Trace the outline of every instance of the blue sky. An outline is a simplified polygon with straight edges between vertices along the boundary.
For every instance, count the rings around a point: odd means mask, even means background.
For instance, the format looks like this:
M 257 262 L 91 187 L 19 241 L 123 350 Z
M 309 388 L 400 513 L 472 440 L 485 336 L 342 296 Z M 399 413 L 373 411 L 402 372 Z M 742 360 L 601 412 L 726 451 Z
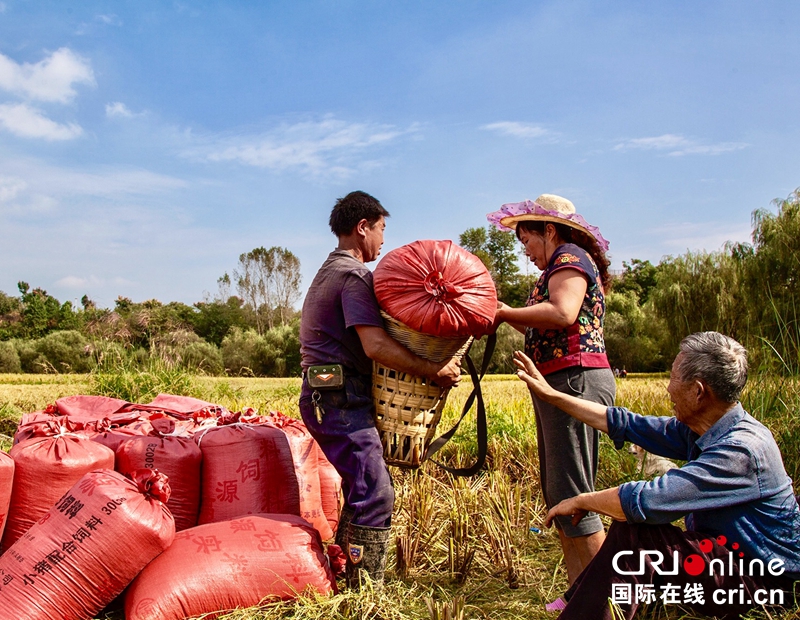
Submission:
M 455 239 L 467 228 L 486 225 L 485 214 L 503 204 L 550 193 L 565 195 L 608 240 L 614 268 L 633 257 L 656 261 L 689 250 L 717 250 L 726 240 L 749 241 L 751 212 L 800 187 L 800 40 L 796 35 L 800 6 L 797 2 L 676 1 L 442 2 L 323 1 L 313 2 L 32 2 L 5 0 L 0 4 L 0 290 L 15 295 L 19 279 L 44 288 L 62 300 L 78 300 L 85 292 L 101 306 L 111 307 L 117 296 L 192 303 L 216 292 L 216 278 L 234 269 L 239 254 L 259 246 L 284 246 L 301 258 L 305 288 L 335 242 L 325 222 L 335 199 L 356 188 L 372 193 L 390 210 L 385 250 L 422 238 Z

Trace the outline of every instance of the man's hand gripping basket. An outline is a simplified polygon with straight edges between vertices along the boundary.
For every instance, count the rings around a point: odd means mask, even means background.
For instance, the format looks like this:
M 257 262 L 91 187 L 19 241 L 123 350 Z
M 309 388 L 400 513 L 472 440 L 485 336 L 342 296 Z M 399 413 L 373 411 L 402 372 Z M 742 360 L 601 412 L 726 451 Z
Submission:
M 443 388 L 426 379 L 400 372 L 374 361 L 373 366 L 373 394 L 376 410 L 376 423 L 384 448 L 384 458 L 389 465 L 408 468 L 418 467 L 425 458 L 427 449 L 433 440 L 450 388 Z M 454 356 L 462 360 L 472 341 L 472 337 L 440 338 L 415 331 L 382 311 L 386 329 L 390 336 L 424 359 L 436 362 L 447 360 Z

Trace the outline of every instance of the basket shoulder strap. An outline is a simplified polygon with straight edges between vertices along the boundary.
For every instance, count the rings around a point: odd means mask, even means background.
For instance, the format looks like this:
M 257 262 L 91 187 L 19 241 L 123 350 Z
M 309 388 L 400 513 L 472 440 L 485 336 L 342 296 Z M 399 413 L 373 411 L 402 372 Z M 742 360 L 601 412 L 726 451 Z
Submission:
M 452 475 L 465 477 L 474 475 L 483 467 L 488 451 L 488 432 L 485 405 L 480 383 L 487 370 L 496 346 L 496 333 L 488 336 L 479 374 L 469 354 L 465 355 L 465 359 L 473 384 L 473 389 L 465 403 L 460 417 L 453 427 L 431 443 L 423 456 L 422 461 L 432 457 L 437 452 L 453 437 L 462 421 L 475 403 L 477 403 L 476 414 L 476 424 L 478 451 L 476 462 L 468 468 L 452 468 L 432 459 L 435 464 Z

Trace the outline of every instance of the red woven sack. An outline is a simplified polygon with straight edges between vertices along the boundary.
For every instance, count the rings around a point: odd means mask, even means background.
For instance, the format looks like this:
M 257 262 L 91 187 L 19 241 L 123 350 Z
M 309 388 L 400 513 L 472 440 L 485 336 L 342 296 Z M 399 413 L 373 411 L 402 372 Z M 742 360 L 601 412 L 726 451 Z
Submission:
M 479 337 L 489 332 L 497 307 L 497 296 L 492 277 L 479 258 L 450 241 L 421 240 L 408 244 L 387 253 L 374 270 L 374 290 L 379 304 L 386 313 L 416 331 L 445 338 L 474 336 Z
M 14 446 L 9 453 L 14 460 L 15 466 L 11 505 L 2 542 L 3 549 L 7 549 L 15 542 L 35 523 L 84 475 L 95 469 L 114 469 L 114 453 L 108 448 L 85 437 L 72 434 L 63 434 L 54 436 L 30 438 Z
M 107 419 L 98 420 L 92 425 L 79 433 L 87 436 L 94 441 L 103 445 L 115 452 L 121 443 L 131 438 L 145 436 L 153 429 L 149 421 L 141 419 L 131 423 L 123 425 L 118 425 Z
M 0 452 L 0 538 L 2 537 L 6 522 L 10 505 L 12 492 L 14 471 L 14 461 L 9 455 L 4 452 Z
M 101 419 L 111 416 L 130 404 L 126 401 L 109 397 L 99 396 L 77 395 L 57 399 L 55 403 L 58 414 L 84 417 L 94 419 Z
M 196 433 L 194 437 L 203 454 L 201 503 L 198 523 L 202 524 L 228 520 L 250 514 L 267 513 L 300 514 L 299 492 L 292 455 L 286 434 L 280 429 L 267 425 L 235 423 L 226 426 L 216 427 Z
M 170 436 L 176 425 L 170 421 L 161 419 L 151 421 L 154 428 L 150 436 L 140 436 L 127 439 L 120 444 L 116 452 L 116 470 L 122 474 L 127 475 L 138 469 L 144 468 L 157 470 L 168 477 L 171 490 L 171 494 L 167 506 L 174 516 L 176 531 L 181 531 L 197 525 L 201 488 L 201 472 L 202 454 L 200 449 L 190 437 Z
M 335 580 L 326 560 L 318 532 L 301 518 L 293 515 L 253 515 L 234 520 L 203 525 L 178 533 L 172 546 L 147 566 L 131 585 L 125 596 L 125 616 L 127 620 L 181 620 L 187 617 L 217 618 L 223 611 L 255 606 L 267 598 L 294 599 L 307 588 L 325 594 L 336 591 Z
M 334 533 L 329 523 L 322 504 L 319 469 L 318 447 L 316 442 L 310 434 L 303 422 L 276 412 L 268 419 L 267 423 L 276 425 L 286 434 L 292 454 L 294 467 L 299 493 L 299 514 L 316 528 L 323 540 L 331 539 Z
M 318 444 L 315 443 L 318 460 L 318 468 L 320 483 L 320 492 L 322 509 L 330 526 L 333 533 L 337 531 L 340 513 L 341 482 L 341 478 L 336 470 L 325 456 Z
M 86 473 L 63 497 L 0 558 L 0 608 L 3 617 L 18 620 L 85 620 L 93 617 L 121 592 L 145 566 L 171 544 L 174 536 L 174 520 L 163 503 L 170 493 L 165 477 L 148 470 L 139 473 L 134 482 L 111 470 Z

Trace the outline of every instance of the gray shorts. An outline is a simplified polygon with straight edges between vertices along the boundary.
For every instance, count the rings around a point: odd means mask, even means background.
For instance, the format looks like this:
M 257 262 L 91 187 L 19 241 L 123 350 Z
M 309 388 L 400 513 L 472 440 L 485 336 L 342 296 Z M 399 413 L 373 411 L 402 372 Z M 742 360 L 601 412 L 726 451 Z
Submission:
M 549 509 L 561 501 L 585 492 L 593 492 L 598 466 L 599 432 L 570 416 L 556 407 L 533 396 L 536 423 L 541 485 L 546 505 Z M 594 368 L 572 367 L 547 375 L 545 380 L 558 391 L 609 406 L 613 405 L 616 391 L 616 385 L 613 372 L 606 368 Z M 603 525 L 597 513 L 591 512 L 573 527 L 570 517 L 556 517 L 556 524 L 569 538 L 588 535 L 603 530 Z

